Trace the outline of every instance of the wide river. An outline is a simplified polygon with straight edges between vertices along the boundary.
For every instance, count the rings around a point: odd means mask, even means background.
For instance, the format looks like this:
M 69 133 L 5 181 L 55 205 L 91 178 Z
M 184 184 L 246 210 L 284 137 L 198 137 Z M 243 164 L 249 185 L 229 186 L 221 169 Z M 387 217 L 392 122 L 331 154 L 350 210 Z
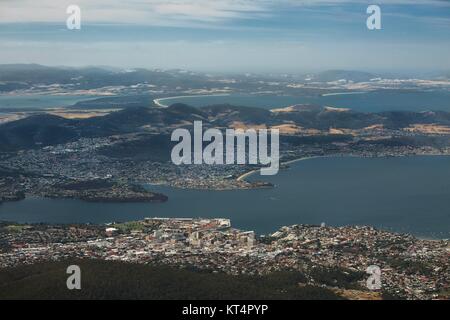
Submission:
M 279 95 L 268 94 L 264 95 L 249 95 L 239 94 L 183 97 L 165 98 L 159 101 L 164 105 L 170 105 L 174 103 L 184 103 L 198 107 L 217 104 L 229 104 L 243 106 L 249 106 L 270 109 L 298 104 L 316 104 L 324 106 L 330 106 L 342 108 L 349 108 L 355 111 L 364 112 L 378 112 L 394 110 L 399 111 L 413 111 L 417 112 L 430 110 L 437 111 L 446 111 L 450 112 L 450 91 L 437 90 L 433 91 L 379 90 L 370 92 L 358 92 L 353 94 L 341 93 L 319 96 L 301 96 Z
M 319 224 L 323 222 L 329 225 L 339 226 L 346 225 L 369 225 L 393 231 L 410 233 L 427 238 L 450 238 L 450 157 L 438 156 L 420 156 L 397 158 L 317 158 L 293 163 L 289 169 L 280 171 L 278 175 L 264 178 L 277 186 L 271 189 L 224 191 L 181 190 L 164 186 L 148 186 L 153 190 L 165 193 L 169 196 L 169 202 L 160 204 L 142 203 L 107 204 L 91 203 L 73 200 L 29 199 L 18 202 L 0 204 L 0 220 L 27 222 L 49 222 L 56 223 L 79 222 L 90 222 L 101 223 L 115 221 L 125 221 L 157 216 L 168 217 L 218 217 L 231 218 L 235 227 L 266 233 L 274 231 L 280 226 L 295 224 Z M 262 179 L 256 173 L 249 179 Z
M 58 108 L 63 107 L 67 107 L 72 105 L 79 101 L 93 99 L 98 98 L 101 96 L 89 95 L 61 95 L 39 94 L 19 94 L 21 95 L 0 94 L 0 112 L 7 110 L 24 109 L 32 111 L 34 109 Z

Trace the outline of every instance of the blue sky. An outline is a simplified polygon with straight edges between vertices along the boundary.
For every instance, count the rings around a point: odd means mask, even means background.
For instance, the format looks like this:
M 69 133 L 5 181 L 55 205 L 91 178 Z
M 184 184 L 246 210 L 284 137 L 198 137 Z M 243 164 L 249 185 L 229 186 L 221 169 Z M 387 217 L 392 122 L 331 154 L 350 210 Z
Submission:
M 450 0 L 379 0 L 375 2 L 363 0 L 132 0 L 125 1 L 113 0 L 0 0 L 0 63 L 40 63 L 50 65 L 109 65 L 123 67 L 178 68 L 207 71 L 254 72 L 300 72 L 335 68 L 356 69 L 372 71 L 438 71 L 450 70 Z M 79 4 L 82 14 L 82 30 L 71 31 L 65 28 L 66 9 L 69 4 Z M 382 11 L 382 30 L 370 31 L 366 28 L 367 10 L 369 4 L 378 4 Z

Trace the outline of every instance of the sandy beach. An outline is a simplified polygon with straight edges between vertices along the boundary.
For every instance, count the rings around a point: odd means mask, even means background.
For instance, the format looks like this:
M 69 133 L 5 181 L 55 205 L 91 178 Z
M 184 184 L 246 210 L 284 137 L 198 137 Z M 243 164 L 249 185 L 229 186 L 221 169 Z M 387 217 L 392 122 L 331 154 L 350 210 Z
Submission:
M 297 162 L 302 161 L 318 158 L 328 157 L 326 156 L 311 156 L 309 157 L 304 157 L 296 159 L 295 159 L 281 163 L 280 166 L 287 165 Z M 242 181 L 246 179 L 248 177 L 258 172 L 261 169 L 254 169 L 256 170 L 252 170 L 243 174 L 236 179 L 238 181 Z
M 156 105 L 160 107 L 166 108 L 169 106 L 162 103 L 163 101 L 168 100 L 182 98 L 204 97 L 213 97 L 228 96 L 231 94 L 212 94 L 208 95 L 191 95 L 179 96 L 167 97 L 155 99 L 153 101 Z

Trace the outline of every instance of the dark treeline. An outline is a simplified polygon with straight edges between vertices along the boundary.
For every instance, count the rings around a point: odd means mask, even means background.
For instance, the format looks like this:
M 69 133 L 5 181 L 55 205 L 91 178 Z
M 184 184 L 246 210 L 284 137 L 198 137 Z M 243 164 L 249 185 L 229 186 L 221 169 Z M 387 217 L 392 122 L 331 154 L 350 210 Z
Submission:
M 155 300 L 164 299 L 168 300 L 177 299 L 217 299 L 221 300 L 236 299 L 341 299 L 338 295 L 327 289 L 303 284 L 307 278 L 300 272 L 275 272 L 267 276 L 232 275 L 185 269 L 178 269 L 162 266 L 154 266 L 94 260 L 49 262 L 0 270 L 0 299 L 148 299 Z M 67 277 L 66 270 L 68 266 L 74 264 L 81 267 L 81 290 L 68 290 L 66 286 Z M 321 272 L 322 276 L 329 277 L 325 273 Z

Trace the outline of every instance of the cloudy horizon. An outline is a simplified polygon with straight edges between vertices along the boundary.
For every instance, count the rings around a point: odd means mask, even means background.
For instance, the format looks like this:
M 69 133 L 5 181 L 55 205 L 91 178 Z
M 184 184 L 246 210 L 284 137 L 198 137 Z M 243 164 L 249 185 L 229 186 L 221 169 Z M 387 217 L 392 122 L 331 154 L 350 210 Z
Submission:
M 48 65 L 82 66 L 87 65 L 108 65 L 120 67 L 175 68 L 205 71 L 255 72 L 259 71 L 278 72 L 332 69 L 349 69 L 391 71 L 417 70 L 422 71 L 450 70 L 450 2 L 439 0 L 403 0 L 377 1 L 382 11 L 382 30 L 369 31 L 366 27 L 366 8 L 372 1 L 356 0 L 280 0 L 276 1 L 262 0 L 130 0 L 126 2 L 115 0 L 37 1 L 27 0 L 0 0 L 0 63 L 38 63 Z M 69 4 L 78 4 L 82 11 L 82 30 L 67 30 L 65 26 L 67 16 L 66 9 Z

